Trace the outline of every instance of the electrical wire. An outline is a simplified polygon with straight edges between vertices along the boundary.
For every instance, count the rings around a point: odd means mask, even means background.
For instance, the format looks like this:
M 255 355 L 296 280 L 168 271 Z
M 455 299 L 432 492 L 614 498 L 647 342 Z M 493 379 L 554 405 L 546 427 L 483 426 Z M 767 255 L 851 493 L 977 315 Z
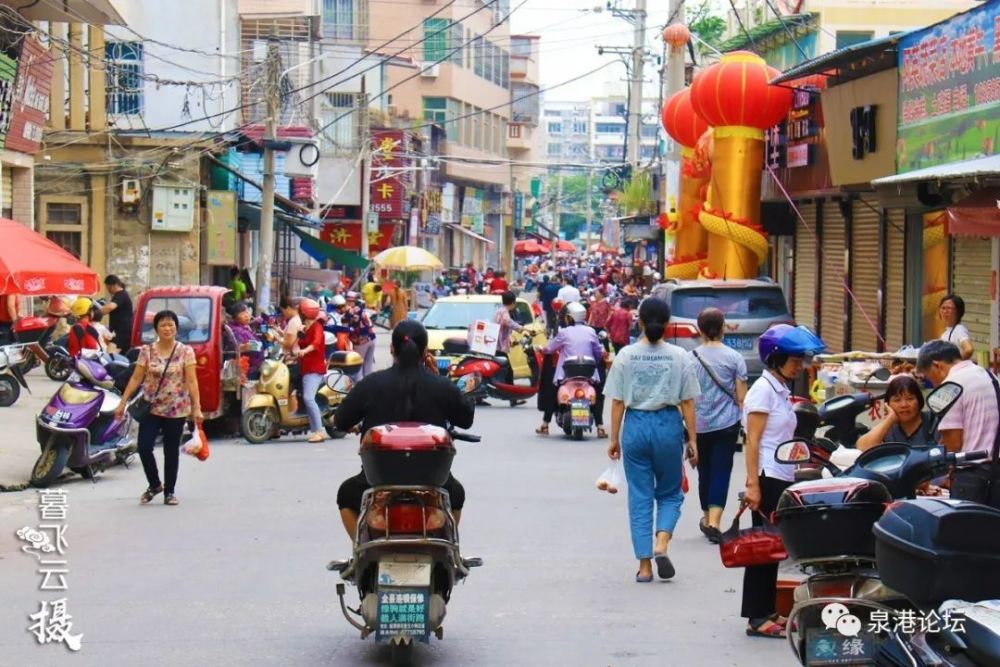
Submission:
M 747 29 L 735 5 L 734 0 L 729 0 L 729 3 L 740 27 L 751 44 L 751 50 L 759 55 L 759 51 L 753 38 L 749 31 Z
M 781 24 L 784 30 L 792 41 L 801 56 L 802 56 L 803 60 L 807 60 L 810 58 L 807 54 L 778 11 L 770 0 L 764 0 L 770 9 L 775 12 L 775 15 Z

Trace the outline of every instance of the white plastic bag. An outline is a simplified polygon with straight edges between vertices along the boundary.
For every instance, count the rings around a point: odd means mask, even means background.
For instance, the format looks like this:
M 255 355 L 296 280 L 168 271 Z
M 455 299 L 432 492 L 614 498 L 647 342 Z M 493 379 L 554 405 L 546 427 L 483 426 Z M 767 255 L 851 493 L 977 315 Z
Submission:
M 605 491 L 611 494 L 615 494 L 625 486 L 625 479 L 622 468 L 622 464 L 620 459 L 614 459 L 605 471 L 597 478 L 596 485 L 598 490 Z
M 196 457 L 201 451 L 204 445 L 203 436 L 203 432 L 201 428 L 195 428 L 192 433 L 190 439 L 185 442 L 182 446 L 182 452 Z

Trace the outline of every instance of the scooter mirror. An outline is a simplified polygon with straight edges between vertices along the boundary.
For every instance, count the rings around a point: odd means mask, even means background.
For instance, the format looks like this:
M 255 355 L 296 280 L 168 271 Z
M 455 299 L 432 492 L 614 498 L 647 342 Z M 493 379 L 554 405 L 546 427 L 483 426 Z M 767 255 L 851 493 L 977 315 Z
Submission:
M 871 376 L 875 379 L 883 382 L 888 380 L 891 376 L 891 372 L 886 367 L 880 367 L 874 371 Z
M 963 393 L 963 387 L 955 382 L 945 382 L 939 386 L 926 397 L 926 404 L 933 414 L 939 417 L 949 410 Z
M 340 372 L 335 372 L 327 375 L 325 382 L 328 388 L 333 391 L 338 393 L 345 394 L 349 392 L 352 386 L 351 379 L 346 375 Z
M 811 455 L 809 443 L 804 440 L 790 440 L 779 445 L 775 452 L 775 461 L 786 464 L 794 464 L 807 462 L 811 459 Z

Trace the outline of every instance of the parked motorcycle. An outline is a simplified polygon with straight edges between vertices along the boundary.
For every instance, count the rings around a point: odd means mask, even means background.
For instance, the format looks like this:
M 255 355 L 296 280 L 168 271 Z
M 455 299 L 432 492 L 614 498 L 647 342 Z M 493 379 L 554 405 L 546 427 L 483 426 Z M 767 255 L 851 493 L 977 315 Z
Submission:
M 592 408 L 597 403 L 597 392 L 592 376 L 597 367 L 597 361 L 588 356 L 574 356 L 566 359 L 563 365 L 565 376 L 559 383 L 557 389 L 557 406 L 554 418 L 566 435 L 578 441 L 582 440 L 584 431 L 591 431 L 594 424 Z
M 330 562 L 327 567 L 358 588 L 361 603 L 357 609 L 349 608 L 344 600 L 345 584 L 337 583 L 337 593 L 344 618 L 360 632 L 362 639 L 374 634 L 376 642 L 391 643 L 393 665 L 410 664 L 415 642 L 429 643 L 431 633 L 443 640 L 443 622 L 454 585 L 468 576 L 470 568 L 483 565 L 481 559 L 461 557 L 457 523 L 451 510 L 449 495 L 444 488 L 456 451 L 454 441 L 478 442 L 480 437 L 425 424 L 411 423 L 378 425 L 363 435 L 360 451 L 365 475 L 372 487 L 364 493 L 351 560 Z M 473 375 L 461 379 L 462 384 L 476 382 Z
M 287 434 L 299 434 L 309 432 L 310 426 L 303 400 L 299 399 L 299 411 L 292 413 L 289 403 L 292 387 L 290 368 L 280 358 L 280 346 L 275 346 L 270 357 L 261 364 L 260 376 L 253 393 L 248 392 L 244 400 L 240 426 L 241 434 L 251 443 L 260 444 L 270 439 Z M 330 356 L 327 376 L 316 397 L 327 433 L 334 438 L 344 437 L 344 433 L 334 430 L 333 415 L 337 406 L 352 387 L 351 377 L 361 369 L 364 361 L 358 353 L 351 351 L 335 351 Z
M 940 447 L 917 449 L 901 443 L 886 443 L 861 454 L 854 465 L 843 471 L 829 461 L 828 446 L 818 446 L 816 441 L 799 438 L 782 444 L 776 449 L 775 460 L 788 464 L 814 463 L 827 470 L 832 478 L 799 482 L 784 490 L 773 516 L 788 554 L 808 576 L 794 591 L 795 603 L 787 623 L 789 642 L 801 665 L 817 663 L 818 656 L 832 650 L 839 631 L 829 621 L 828 605 L 841 605 L 868 627 L 873 612 L 891 614 L 910 605 L 906 598 L 886 585 L 876 564 L 876 547 L 872 529 L 893 499 L 915 497 L 917 487 L 957 465 L 985 458 L 985 452 L 949 453 Z M 954 383 L 944 383 L 928 396 L 926 405 L 939 420 L 961 395 L 962 388 Z M 859 633 L 855 646 L 867 660 L 873 655 L 880 639 L 876 633 Z
M 9 407 L 15 404 L 20 396 L 22 387 L 30 392 L 22 368 L 26 357 L 31 354 L 24 344 L 11 344 L 0 346 L 0 407 Z
M 116 420 L 114 413 L 121 400 L 121 393 L 127 385 L 134 367 L 125 357 L 102 353 L 77 357 L 74 361 L 74 373 L 62 384 L 36 419 L 36 432 L 41 453 L 32 470 L 30 482 L 35 487 L 44 488 L 52 484 L 67 467 L 87 479 L 93 479 L 96 474 L 115 463 L 126 463 L 137 449 L 132 427 L 133 421 L 127 413 L 122 420 Z
M 536 332 L 525 331 L 518 342 L 525 354 L 531 374 L 529 384 L 525 385 L 510 383 L 502 381 L 509 372 L 509 359 L 501 356 L 491 356 L 469 353 L 468 341 L 463 338 L 452 338 L 445 341 L 443 351 L 445 355 L 464 355 L 448 369 L 449 376 L 454 380 L 475 374 L 481 378 L 481 382 L 473 395 L 478 400 L 489 398 L 510 401 L 511 407 L 539 393 L 543 355 L 542 349 L 531 344 Z

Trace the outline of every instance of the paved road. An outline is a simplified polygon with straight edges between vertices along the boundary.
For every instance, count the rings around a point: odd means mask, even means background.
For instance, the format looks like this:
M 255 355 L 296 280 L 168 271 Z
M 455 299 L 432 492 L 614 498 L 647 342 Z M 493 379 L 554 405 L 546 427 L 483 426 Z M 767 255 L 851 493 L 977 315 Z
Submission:
M 254 447 L 233 439 L 215 442 L 207 463 L 182 456 L 177 507 L 137 504 L 145 483 L 140 467 L 110 469 L 96 484 L 77 479 L 62 485 L 69 493 L 67 527 L 68 603 L 76 632 L 84 632 L 82 651 L 71 656 L 60 646 L 38 646 L 26 627 L 40 602 L 64 595 L 40 590 L 36 559 L 19 551 L 15 530 L 40 524 L 34 491 L 0 494 L 0 638 L 0 664 L 7 665 L 323 665 L 388 665 L 388 650 L 358 639 L 337 608 L 334 586 L 338 578 L 322 567 L 330 559 L 346 556 L 349 545 L 334 512 L 338 481 L 358 470 L 355 439 L 315 445 L 287 440 Z M 418 665 L 742 666 L 794 664 L 785 642 L 746 638 L 738 614 L 741 571 L 726 571 L 697 529 L 697 497 L 690 494 L 671 552 L 679 575 L 671 583 L 634 584 L 624 495 L 612 496 L 594 490 L 594 480 L 605 465 L 604 441 L 573 442 L 533 435 L 538 413 L 530 406 L 480 408 L 474 430 L 485 436 L 482 444 L 460 444 L 454 469 L 469 491 L 462 533 L 465 554 L 482 556 L 487 563 L 453 593 L 443 641 L 419 648 Z

